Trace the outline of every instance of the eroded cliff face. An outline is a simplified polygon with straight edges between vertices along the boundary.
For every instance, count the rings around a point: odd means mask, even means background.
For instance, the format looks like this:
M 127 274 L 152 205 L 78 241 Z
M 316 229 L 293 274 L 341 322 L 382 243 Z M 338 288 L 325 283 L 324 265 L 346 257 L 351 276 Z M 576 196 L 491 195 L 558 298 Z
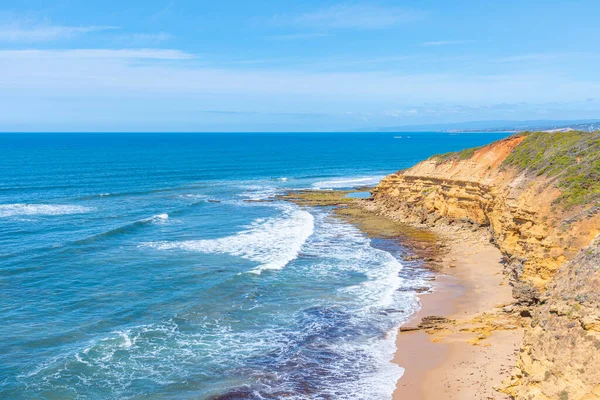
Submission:
M 388 176 L 374 190 L 374 202 L 380 212 L 398 220 L 427 225 L 442 223 L 469 223 L 489 229 L 495 242 L 507 259 L 514 282 L 518 284 L 526 284 L 543 291 L 561 265 L 574 256 L 578 250 L 588 245 L 600 230 L 600 213 L 583 207 L 566 209 L 554 203 L 562 192 L 553 184 L 553 179 L 532 175 L 514 168 L 504 168 L 501 162 L 523 141 L 524 137 L 511 137 L 476 150 L 463 159 L 459 156 L 445 160 L 433 158 L 420 163 L 410 169 Z
M 518 371 L 510 382 L 506 382 L 507 392 L 517 398 L 532 399 L 600 399 L 600 236 L 590 247 L 582 250 L 575 258 L 560 269 L 542 298 L 542 304 L 533 310 L 531 328 L 526 331 L 519 359 Z
M 429 159 L 409 169 L 387 176 L 375 189 L 371 209 L 394 219 L 419 225 L 434 226 L 438 224 L 464 226 L 488 230 L 493 241 L 503 253 L 506 261 L 506 272 L 511 278 L 514 296 L 520 304 L 527 306 L 532 316 L 531 325 L 526 330 L 517 368 L 510 382 L 505 382 L 505 391 L 517 399 L 600 399 L 600 203 L 567 207 L 560 200 L 561 192 L 554 178 L 507 166 L 503 162 L 525 139 L 517 136 L 505 139 L 479 149 Z

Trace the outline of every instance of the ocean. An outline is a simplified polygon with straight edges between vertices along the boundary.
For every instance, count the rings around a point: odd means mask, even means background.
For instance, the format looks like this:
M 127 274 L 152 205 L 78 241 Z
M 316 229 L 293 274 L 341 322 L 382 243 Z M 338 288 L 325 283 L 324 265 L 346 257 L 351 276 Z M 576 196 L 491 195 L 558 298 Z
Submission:
M 0 133 L 0 398 L 13 399 L 388 399 L 404 369 L 391 363 L 397 327 L 419 308 L 414 290 L 429 284 L 427 271 L 402 259 L 408 250 L 397 240 L 368 237 L 355 227 L 333 216 L 329 208 L 304 208 L 281 201 L 259 202 L 291 189 L 308 188 L 331 189 L 374 185 L 385 175 L 410 166 L 431 155 L 485 144 L 509 135 L 505 133 L 239 133 L 60 134 Z

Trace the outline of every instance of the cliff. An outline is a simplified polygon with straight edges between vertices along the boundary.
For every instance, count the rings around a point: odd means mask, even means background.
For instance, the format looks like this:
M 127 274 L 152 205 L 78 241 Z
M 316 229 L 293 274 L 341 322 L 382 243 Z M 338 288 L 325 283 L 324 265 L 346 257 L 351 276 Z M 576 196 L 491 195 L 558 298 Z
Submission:
M 600 232 L 600 132 L 536 132 L 516 135 L 481 148 L 435 156 L 409 169 L 388 176 L 374 189 L 372 207 L 379 213 L 400 221 L 422 226 L 451 225 L 485 230 L 504 255 L 506 272 L 510 277 L 516 302 L 531 308 L 532 326 L 526 333 L 517 371 L 507 392 L 518 398 L 589 398 L 600 383 L 600 374 L 596 371 L 599 364 L 600 345 L 596 347 L 596 323 L 588 322 L 597 317 L 598 303 L 591 299 L 586 305 L 573 303 L 573 299 L 587 296 L 587 291 L 600 289 L 600 285 L 587 287 L 580 270 L 591 263 L 597 247 L 586 250 Z M 568 341 L 574 350 L 573 366 L 569 366 L 570 354 L 561 352 L 561 340 Z M 563 311 L 575 306 L 581 314 L 575 319 L 573 312 Z M 589 277 L 589 285 L 596 284 L 595 275 Z M 591 267 L 585 270 L 592 274 L 597 272 Z M 572 334 L 580 335 L 573 340 Z
M 577 256 L 558 271 L 547 291 L 542 297 L 540 306 L 534 308 L 532 314 L 531 328 L 526 331 L 521 350 L 517 372 L 511 381 L 506 384 L 506 392 L 519 399 L 600 399 L 600 236 L 590 247 L 582 250 Z
M 578 250 L 588 245 L 600 230 L 600 207 L 590 200 L 571 197 L 565 198 L 565 190 L 560 187 L 561 182 L 559 174 L 543 173 L 520 166 L 519 151 L 538 144 L 538 140 L 546 135 L 557 139 L 571 132 L 563 133 L 549 133 L 515 136 L 491 144 L 482 148 L 433 157 L 409 169 L 384 178 L 374 191 L 374 199 L 379 211 L 393 218 L 409 222 L 428 225 L 442 223 L 466 223 L 489 229 L 495 242 L 505 256 L 516 284 L 525 283 L 542 291 L 562 264 L 575 256 Z M 600 156 L 600 133 L 580 133 L 596 139 Z M 546 141 L 545 146 L 560 146 L 562 141 Z M 581 157 L 574 153 L 573 160 Z M 600 163 L 596 172 L 600 174 Z

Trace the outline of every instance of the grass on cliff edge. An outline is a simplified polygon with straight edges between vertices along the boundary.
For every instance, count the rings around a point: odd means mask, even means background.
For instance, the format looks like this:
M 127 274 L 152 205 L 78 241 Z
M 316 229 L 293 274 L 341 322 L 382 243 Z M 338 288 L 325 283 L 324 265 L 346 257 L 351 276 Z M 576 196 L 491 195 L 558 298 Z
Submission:
M 600 131 L 592 132 L 571 131 L 569 132 L 526 132 L 519 135 L 526 135 L 525 140 L 519 144 L 503 162 L 502 166 L 512 166 L 539 175 L 557 178 L 556 184 L 563 192 L 557 200 L 565 206 L 589 204 L 600 200 Z
M 539 175 L 557 178 L 557 186 L 563 191 L 557 201 L 566 207 L 576 205 L 590 204 L 600 200 L 600 131 L 593 132 L 571 131 L 569 132 L 530 132 L 518 133 L 517 136 L 526 136 L 525 140 L 519 144 L 503 162 L 501 166 L 512 166 Z M 466 149 L 458 152 L 453 152 L 432 156 L 431 159 L 440 163 L 452 160 L 466 160 L 471 158 L 480 147 Z
M 432 159 L 440 163 L 445 162 L 451 160 L 466 160 L 472 158 L 476 150 L 482 148 L 482 146 L 479 147 L 469 148 L 456 152 L 451 152 L 440 154 L 433 155 L 430 159 Z

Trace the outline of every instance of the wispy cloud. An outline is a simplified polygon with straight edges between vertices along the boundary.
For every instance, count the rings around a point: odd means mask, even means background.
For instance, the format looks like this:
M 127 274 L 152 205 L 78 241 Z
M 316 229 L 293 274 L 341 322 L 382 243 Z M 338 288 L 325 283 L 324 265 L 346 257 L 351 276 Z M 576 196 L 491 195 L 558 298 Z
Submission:
M 456 45 L 472 43 L 475 42 L 472 40 L 442 40 L 438 41 L 433 41 L 423 42 L 422 45 L 425 46 L 441 46 Z
M 119 40 L 131 46 L 150 45 L 154 45 L 159 44 L 166 41 L 173 40 L 174 36 L 168 33 L 164 32 L 159 32 L 155 33 L 141 33 L 122 35 L 118 37 Z
M 163 18 L 172 8 L 174 6 L 175 0 L 170 0 L 165 6 L 151 16 L 150 15 L 149 21 L 151 22 L 155 22 Z
M 595 52 L 586 53 L 580 52 L 549 52 L 547 53 L 535 53 L 515 55 L 499 58 L 493 61 L 504 63 L 533 62 L 553 62 L 559 60 L 600 60 L 600 54 Z
M 319 38 L 331 36 L 331 34 L 323 33 L 296 33 L 294 34 L 284 34 L 274 35 L 268 36 L 269 39 L 274 40 L 302 40 Z
M 112 26 L 73 26 L 53 25 L 45 23 L 17 22 L 11 22 L 9 23 L 0 24 L 0 42 L 45 42 L 63 39 L 69 39 L 78 36 L 90 33 L 116 29 L 119 28 Z
M 467 105 L 447 103 L 434 103 L 432 104 L 418 105 L 399 109 L 383 111 L 379 115 L 383 117 L 398 118 L 417 116 L 430 117 L 444 115 L 472 115 L 483 112 L 490 111 L 500 111 L 504 114 L 508 115 L 524 108 L 528 104 L 524 103 L 497 103 L 478 105 Z
M 273 21 L 285 24 L 291 24 L 309 27 L 327 29 L 381 29 L 390 27 L 396 25 L 415 21 L 422 17 L 422 12 L 395 7 L 383 7 L 364 4 L 340 4 L 318 10 L 293 16 L 285 15 L 276 15 Z
M 38 94 L 50 89 L 58 96 L 74 93 L 93 96 L 97 88 L 112 93 L 123 93 L 131 90 L 178 95 L 189 94 L 222 94 L 227 101 L 232 101 L 232 97 L 262 98 L 265 108 L 295 95 L 308 97 L 317 109 L 320 104 L 345 104 L 352 103 L 370 107 L 370 104 L 394 102 L 404 98 L 417 102 L 427 102 L 498 103 L 518 100 L 535 102 L 544 99 L 580 100 L 593 97 L 600 91 L 600 80 L 574 77 L 566 78 L 559 74 L 532 71 L 526 74 L 507 73 L 494 75 L 477 75 L 426 73 L 406 73 L 390 71 L 372 70 L 362 72 L 316 71 L 301 70 L 296 67 L 251 69 L 245 68 L 225 68 L 217 64 L 212 65 L 195 55 L 177 50 L 161 49 L 76 49 L 70 50 L 0 50 L 0 91 L 16 90 L 21 92 L 28 87 Z
M 70 50 L 0 50 L 0 59 L 8 62 L 12 60 L 40 60 L 44 59 L 67 60 L 84 60 L 95 59 L 118 60 L 141 60 L 145 59 L 150 60 L 189 60 L 195 58 L 194 55 L 177 50 L 169 49 L 72 49 Z
M 0 107 L 4 129 L 11 123 L 29 126 L 36 119 L 36 129 L 50 129 L 42 123 L 57 121 L 73 128 L 78 120 L 89 129 L 100 129 L 102 123 L 120 121 L 121 126 L 142 126 L 146 129 L 193 129 L 199 126 L 209 129 L 207 121 L 234 129 L 247 129 L 248 120 L 261 122 L 260 129 L 280 129 L 292 120 L 282 116 L 293 113 L 310 115 L 305 118 L 324 130 L 329 122 L 337 130 L 351 115 L 372 124 L 389 121 L 391 126 L 401 121 L 431 121 L 438 118 L 472 119 L 471 115 L 489 118 L 535 112 L 541 102 L 561 101 L 567 104 L 554 107 L 559 111 L 573 109 L 582 115 L 597 112 L 599 102 L 577 103 L 576 107 L 569 104 L 595 97 L 600 91 L 600 82 L 595 76 L 585 79 L 580 76 L 568 77 L 555 73 L 516 73 L 510 68 L 507 73 L 494 75 L 466 75 L 462 72 L 441 74 L 437 73 L 370 70 L 362 72 L 319 71 L 303 69 L 296 65 L 276 68 L 271 66 L 250 69 L 239 65 L 226 68 L 219 62 L 210 65 L 205 58 L 178 50 L 150 49 L 76 49 L 70 50 L 0 50 Z M 245 113 L 251 117 L 237 121 L 234 127 L 231 113 Z M 31 109 L 51 110 L 42 116 L 31 119 Z M 327 118 L 314 122 L 318 113 L 329 114 Z
M 228 115 L 226 116 L 235 115 L 253 115 L 276 116 L 306 117 L 325 116 L 332 114 L 324 113 L 308 113 L 286 112 L 269 112 L 247 111 L 218 110 L 207 110 L 201 109 L 196 111 L 199 113 L 205 114 Z

